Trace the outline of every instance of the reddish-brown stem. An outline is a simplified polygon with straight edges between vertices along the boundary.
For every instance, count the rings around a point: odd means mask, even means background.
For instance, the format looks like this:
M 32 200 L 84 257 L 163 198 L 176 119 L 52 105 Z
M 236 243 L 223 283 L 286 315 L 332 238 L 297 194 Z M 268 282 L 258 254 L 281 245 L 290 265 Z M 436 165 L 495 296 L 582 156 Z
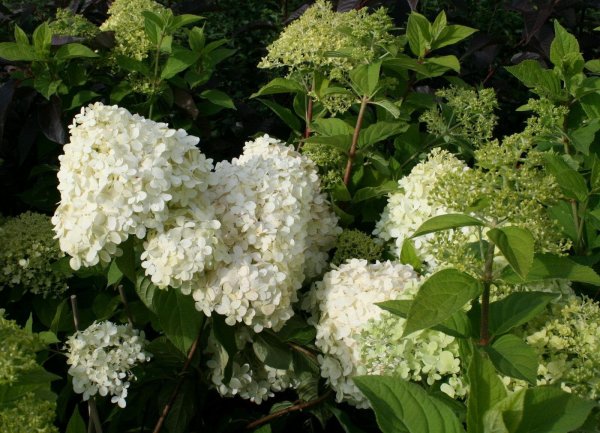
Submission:
M 362 125 L 364 115 L 369 98 L 366 96 L 362 97 L 361 104 L 352 139 L 351 147 L 348 153 L 348 158 L 343 181 L 346 186 L 349 185 L 353 162 L 356 154 L 356 150 L 360 132 Z
M 250 423 L 246 425 L 246 429 L 250 430 L 279 417 L 291 412 L 298 411 L 312 407 L 317 405 L 321 403 L 327 399 L 332 393 L 331 389 L 323 395 L 313 400 L 307 402 L 296 404 L 292 406 L 282 409 Z
M 304 136 L 304 138 L 308 138 L 311 134 L 311 130 L 310 126 L 312 121 L 313 109 L 313 101 L 312 97 L 308 96 L 308 102 L 306 112 L 306 126 Z
M 195 354 L 202 334 L 200 329 L 197 337 L 192 344 L 188 352 L 188 355 L 185 362 L 180 375 L 180 378 L 167 403 L 164 407 L 162 412 L 155 426 L 153 433 L 159 433 L 177 397 L 185 379 L 185 374 L 188 369 Z

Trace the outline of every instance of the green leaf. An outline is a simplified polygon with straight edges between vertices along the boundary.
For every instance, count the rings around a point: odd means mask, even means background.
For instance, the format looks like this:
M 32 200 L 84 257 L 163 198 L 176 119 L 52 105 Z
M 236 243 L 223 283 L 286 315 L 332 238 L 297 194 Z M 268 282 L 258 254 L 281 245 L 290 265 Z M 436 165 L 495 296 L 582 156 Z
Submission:
M 81 415 L 77 406 L 76 405 L 67 425 L 65 433 L 86 433 L 87 429 L 86 425 Z
M 559 78 L 554 71 L 543 69 L 536 60 L 526 60 L 514 66 L 505 67 L 505 69 L 517 78 L 526 86 L 533 89 L 536 93 L 553 98 L 558 98 L 561 94 L 561 86 Z
M 403 242 L 401 251 L 400 256 L 400 262 L 404 264 L 410 265 L 418 272 L 422 269 L 422 261 L 419 257 L 412 240 L 407 237 Z
M 131 235 L 127 240 L 120 245 L 123 253 L 120 257 L 116 257 L 115 261 L 119 269 L 123 274 L 126 277 L 133 283 L 135 284 L 137 280 L 136 263 L 136 256 L 134 250 L 134 241 Z
M 524 282 L 530 282 L 556 278 L 567 279 L 571 281 L 591 284 L 600 286 L 600 277 L 592 268 L 577 263 L 567 257 L 561 257 L 550 254 L 536 254 L 534 258 L 533 263 L 526 279 L 522 279 L 516 274 L 508 272 L 503 272 L 501 279 L 506 282 L 518 284 Z
M 568 166 L 566 162 L 560 157 L 558 155 L 550 154 L 545 155 L 546 168 L 555 178 L 561 190 L 566 197 L 582 201 L 587 200 L 589 192 L 587 188 L 587 184 L 584 177 L 579 172 Z
M 144 16 L 145 20 L 149 20 L 155 23 L 160 29 L 164 28 L 166 24 L 164 19 L 161 15 L 149 10 L 145 10 L 141 12 L 143 16 Z
M 352 135 L 337 135 L 335 136 L 326 137 L 324 136 L 312 136 L 303 141 L 307 143 L 315 143 L 330 146 L 335 149 L 346 154 L 349 150 L 351 145 Z
M 224 370 L 224 383 L 228 383 L 231 378 L 234 358 L 238 351 L 235 335 L 235 328 L 226 324 L 223 316 L 216 314 L 212 314 L 212 331 L 213 335 L 217 341 L 222 347 L 224 349 L 227 360 Z
M 465 433 L 462 425 L 451 409 L 438 400 L 428 395 L 424 389 L 417 385 L 403 380 L 397 377 L 375 376 L 359 376 L 353 378 L 354 382 L 370 402 L 376 416 L 377 422 L 383 433 Z
M 71 44 L 62 45 L 57 51 L 55 55 L 55 59 L 60 61 L 69 59 L 78 58 L 91 58 L 100 57 L 94 51 L 87 47 L 81 44 L 77 43 L 69 43 Z
M 534 254 L 534 239 L 532 235 L 528 230 L 514 226 L 498 228 L 491 229 L 487 232 L 487 236 L 499 249 L 512 267 L 521 277 L 525 278 L 532 265 Z
M 401 122 L 389 122 L 381 121 L 370 125 L 366 128 L 362 129 L 359 136 L 358 145 L 359 148 L 366 148 L 371 146 L 390 137 L 405 131 L 408 129 L 408 124 Z
M 256 335 L 252 344 L 253 350 L 258 359 L 265 364 L 277 369 L 285 370 L 289 369 L 292 361 L 292 354 L 288 346 L 283 343 L 276 337 L 268 332 L 263 332 Z
M 349 73 L 351 82 L 356 92 L 361 96 L 371 97 L 375 94 L 378 88 L 379 78 L 380 74 L 381 62 L 375 62 L 365 65 L 361 65 L 353 69 Z
M 119 66 L 129 72 L 137 72 L 147 77 L 151 77 L 153 75 L 147 65 L 135 59 L 120 55 L 116 56 L 117 63 Z
M 549 303 L 556 299 L 558 295 L 554 293 L 538 292 L 516 292 L 509 295 L 505 298 L 490 304 L 489 321 L 489 328 L 491 336 L 497 336 L 505 333 L 509 331 L 513 328 L 524 324 L 541 313 Z
M 34 30 L 32 38 L 33 45 L 36 51 L 44 57 L 47 55 L 45 54 L 49 52 L 52 40 L 52 33 L 49 26 L 48 21 L 41 24 Z
M 504 385 L 496 372 L 495 368 L 487 358 L 482 356 L 479 350 L 475 349 L 472 356 L 468 369 L 468 381 L 470 386 L 469 397 L 467 403 L 467 423 L 469 433 L 482 433 L 485 431 L 484 426 L 484 414 L 496 404 L 507 396 L 507 392 Z
M 162 290 L 153 285 L 146 277 L 141 277 L 137 279 L 136 290 L 142 301 L 149 309 L 157 315 L 161 327 L 165 334 L 173 344 L 176 347 L 184 354 L 186 354 L 197 336 L 204 321 L 204 315 L 195 309 L 193 297 L 187 295 L 183 295 L 180 291 L 172 289 L 168 290 Z
M 311 127 L 314 131 L 322 136 L 350 135 L 352 135 L 354 131 L 354 127 L 341 119 L 335 118 L 319 118 L 321 119 L 316 119 L 311 123 Z
M 332 405 L 328 405 L 327 409 L 333 414 L 341 426 L 345 433 L 366 433 L 362 429 L 358 427 L 353 423 L 348 414 L 336 406 Z
M 460 64 L 458 59 L 453 55 L 445 55 L 447 56 L 433 57 L 427 59 L 427 63 L 432 63 L 455 71 L 460 74 Z
M 162 79 L 169 79 L 188 68 L 197 62 L 201 55 L 201 53 L 196 52 L 179 47 L 174 47 L 163 68 L 160 75 Z
M 527 345 L 522 339 L 512 334 L 506 334 L 499 337 L 490 345 L 484 347 L 497 370 L 502 374 L 519 379 L 525 380 L 534 385 L 536 384 L 538 364 L 538 357 L 531 346 Z
M 100 96 L 99 94 L 93 91 L 89 90 L 81 90 L 74 95 L 69 106 L 66 110 L 70 110 L 81 107 L 87 103 L 95 98 Z
M 194 23 L 195 23 L 203 19 L 203 17 L 195 15 L 189 14 L 183 14 L 181 15 L 175 16 L 173 19 L 173 23 L 170 28 L 174 30 Z
M 377 100 L 373 100 L 368 103 L 373 104 L 379 106 L 383 108 L 388 112 L 395 118 L 398 118 L 400 115 L 400 109 L 391 101 L 387 99 L 379 99 Z
M 585 421 L 596 403 L 565 392 L 555 386 L 541 386 L 532 388 L 520 390 L 508 396 L 497 404 L 484 415 L 485 433 L 569 433 L 581 426 Z
M 161 26 L 158 25 L 156 21 L 153 20 L 148 17 L 144 17 L 144 27 L 145 33 L 152 45 L 155 47 L 158 45 L 159 38 L 161 34 Z
M 273 94 L 288 93 L 304 93 L 306 92 L 303 86 L 299 83 L 293 80 L 284 78 L 275 78 L 268 83 L 264 86 L 257 92 L 251 95 L 250 99 L 251 98 Z
M 594 119 L 584 126 L 578 128 L 569 132 L 569 137 L 572 143 L 576 150 L 589 157 L 589 152 L 590 146 L 593 142 L 596 134 L 599 129 L 600 131 L 600 119 Z
M 445 214 L 447 215 L 442 215 L 431 218 L 423 223 L 415 232 L 411 237 L 412 238 L 439 231 L 458 228 L 468 226 L 482 226 L 486 225 L 482 221 L 470 216 L 462 214 Z
M 26 33 L 16 24 L 14 26 L 14 35 L 15 41 L 17 44 L 26 46 L 30 45 L 30 42 L 28 37 Z
M 410 48 L 413 54 L 420 58 L 424 57 L 427 52 L 431 50 L 432 34 L 432 26 L 425 16 L 413 11 L 409 16 L 406 30 L 406 34 Z
M 432 326 L 431 329 L 442 332 L 448 335 L 458 338 L 464 338 L 472 336 L 471 324 L 467 315 L 462 311 L 457 311 L 448 319 L 439 324 Z M 413 301 L 409 300 L 393 300 L 377 303 L 376 304 L 377 306 L 398 316 L 403 318 L 407 318 Z
M 574 74 L 583 71 L 584 59 L 580 52 L 579 44 L 575 36 L 568 33 L 560 24 L 558 20 L 554 20 L 554 26 L 555 36 L 550 47 L 550 59 L 553 64 L 563 71 L 563 76 L 565 79 Z
M 225 93 L 221 91 L 213 89 L 203 91 L 204 92 L 200 93 L 200 97 L 208 100 L 212 103 L 219 106 L 231 109 L 236 109 L 236 108 L 231 98 Z
M 596 74 L 600 74 L 600 59 L 592 59 L 594 60 L 587 61 L 585 64 L 585 68 L 589 70 L 591 72 Z
M 455 44 L 468 37 L 479 30 L 465 26 L 459 25 L 450 25 L 443 28 L 438 37 L 436 37 L 431 45 L 431 50 L 442 48 L 442 47 Z
M 30 45 L 26 45 L 17 43 L 9 42 L 2 42 L 0 45 L 0 58 L 10 61 L 30 61 L 37 60 L 38 57 L 33 49 Z
M 193 27 L 190 31 L 188 35 L 188 41 L 190 48 L 194 51 L 201 51 L 205 47 L 206 39 L 203 28 Z
M 298 315 L 295 315 L 287 321 L 282 329 L 277 332 L 277 335 L 280 340 L 286 342 L 291 342 L 303 345 L 312 343 L 314 341 L 316 334 L 316 329 Z
M 111 262 L 107 275 L 107 286 L 112 286 L 118 284 L 121 280 L 123 276 L 122 272 L 119 268 L 116 262 L 116 258 Z
M 302 127 L 301 123 L 297 116 L 290 109 L 270 100 L 260 98 L 259 101 L 268 107 L 289 127 L 294 131 L 300 131 Z
M 386 195 L 397 190 L 398 188 L 398 182 L 391 180 L 389 180 L 380 185 L 373 187 L 365 187 L 357 191 L 352 198 L 352 200 L 355 204 L 361 202 L 375 198 L 381 197 Z
M 462 309 L 466 303 L 480 295 L 483 289 L 481 282 L 466 273 L 453 269 L 445 269 L 430 276 L 421 286 L 411 306 L 403 336 L 408 335 L 418 330 L 428 328 L 439 324 L 450 318 L 453 314 Z

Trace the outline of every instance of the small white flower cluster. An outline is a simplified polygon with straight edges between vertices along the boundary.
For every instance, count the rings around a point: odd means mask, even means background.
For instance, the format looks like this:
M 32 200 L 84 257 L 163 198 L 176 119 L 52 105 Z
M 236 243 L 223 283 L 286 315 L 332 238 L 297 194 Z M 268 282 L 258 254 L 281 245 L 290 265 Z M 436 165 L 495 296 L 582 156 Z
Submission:
M 365 260 L 353 259 L 325 274 L 323 281 L 315 283 L 305 305 L 312 313 L 311 321 L 317 326 L 316 346 L 324 353 L 319 358 L 321 373 L 336 391 L 338 402 L 343 400 L 360 408 L 369 407 L 368 401 L 352 381 L 353 376 L 365 374 L 390 374 L 413 380 L 426 379 L 429 384 L 444 380 L 441 390 L 450 395 L 464 394 L 464 386 L 457 376 L 460 370 L 457 344 L 453 338 L 436 331 L 429 330 L 415 333 L 405 339 L 401 339 L 405 320 L 383 311 L 374 303 L 398 299 L 413 299 L 421 281 L 411 267 L 387 261 L 370 264 Z
M 76 116 L 70 128 L 71 140 L 64 147 L 64 155 L 60 156 L 60 169 L 58 175 L 61 201 L 52 219 L 61 249 L 72 257 L 70 264 L 73 269 L 79 269 L 81 265 L 92 266 L 101 261 L 109 263 L 111 256 L 121 254 L 118 245 L 134 234 L 141 239 L 146 235 L 147 228 L 160 232 L 169 215 L 169 207 L 188 207 L 208 187 L 207 178 L 213 165 L 196 147 L 199 138 L 188 136 L 184 130 L 169 129 L 166 124 L 153 122 L 119 107 L 96 103 L 85 108 Z
M 220 239 L 227 252 L 211 271 L 198 275 L 193 293 L 197 308 L 209 316 L 212 311 L 224 316 L 229 326 L 241 321 L 258 333 L 264 328 L 278 329 L 294 314 L 291 305 L 297 298 L 296 293 L 306 278 L 312 278 L 320 274 L 327 264 L 327 251 L 332 248 L 341 229 L 337 225 L 337 218 L 330 209 L 324 195 L 320 191 L 319 181 L 313 162 L 277 140 L 266 135 L 247 143 L 242 156 L 230 162 L 217 163 L 209 192 L 216 217 L 221 223 Z
M 116 403 L 123 409 L 126 405 L 126 401 L 130 380 L 134 377 L 130 370 L 138 363 L 150 361 L 150 354 L 143 350 L 146 343 L 143 333 L 126 325 L 117 325 L 108 321 L 91 324 L 91 326 L 70 336 L 66 342 L 68 353 L 67 363 L 71 366 L 67 372 L 73 377 L 73 388 L 76 393 L 83 393 L 83 399 L 87 400 L 98 393 L 102 396 L 112 395 L 111 402 Z
M 243 326 L 236 329 L 236 342 L 238 349 L 238 353 L 232 363 L 232 375 L 228 383 L 224 383 L 224 371 L 229 358 L 212 335 L 209 338 L 206 352 L 210 357 L 207 363 L 211 383 L 221 396 L 228 397 L 238 396 L 258 404 L 274 396 L 274 392 L 279 392 L 291 387 L 296 387 L 296 382 L 292 371 L 277 369 L 265 364 L 251 360 L 252 354 L 247 357 L 245 352 L 252 351 L 251 345 L 253 341 L 252 332 Z
M 399 258 L 405 240 L 410 238 L 423 223 L 433 217 L 452 213 L 452 210 L 435 201 L 431 193 L 439 178 L 446 173 L 466 171 L 468 167 L 462 162 L 446 151 L 435 148 L 430 154 L 427 160 L 416 165 L 409 174 L 398 181 L 399 191 L 389 196 L 388 202 L 373 233 L 386 241 L 393 239 L 395 247 L 390 251 Z M 436 268 L 439 262 L 438 253 L 438 245 L 435 234 L 431 233 L 412 240 L 421 258 L 425 263 L 430 271 Z

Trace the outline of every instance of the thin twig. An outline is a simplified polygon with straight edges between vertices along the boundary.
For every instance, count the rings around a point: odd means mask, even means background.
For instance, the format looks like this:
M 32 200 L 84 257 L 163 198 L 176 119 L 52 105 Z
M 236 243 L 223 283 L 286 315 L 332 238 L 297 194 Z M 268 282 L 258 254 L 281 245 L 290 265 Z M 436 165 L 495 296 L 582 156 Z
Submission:
M 353 162 L 356 154 L 356 150 L 358 142 L 360 132 L 362 125 L 364 115 L 369 98 L 367 96 L 363 96 L 361 103 L 357 120 L 354 130 L 351 147 L 348 153 L 348 158 L 344 176 L 343 181 L 346 186 L 348 186 L 350 181 L 351 174 Z
M 128 321 L 129 325 L 133 328 L 134 325 L 133 316 L 129 307 L 129 305 L 127 299 L 125 295 L 124 290 L 122 285 L 118 285 L 118 290 L 120 295 L 121 301 L 123 304 Z
M 332 394 L 332 390 L 329 390 L 323 395 L 313 400 L 291 406 L 275 412 L 264 417 L 254 421 L 246 425 L 246 429 L 252 429 L 270 421 L 286 414 L 296 411 L 300 411 L 307 408 L 315 406 L 321 403 L 327 399 Z
M 317 355 L 313 352 L 306 348 L 297 344 L 291 342 L 287 342 L 290 347 L 298 352 L 303 354 L 315 360 L 317 359 Z
M 89 418 L 88 429 L 88 433 L 92 433 L 94 431 L 97 433 L 103 433 L 101 423 L 96 404 L 93 396 L 88 401 L 88 410 Z M 73 314 L 73 318 L 74 324 L 76 331 L 80 331 L 80 324 L 79 313 L 77 303 L 77 299 L 76 295 L 71 295 L 70 300 Z
M 180 375 L 180 378 L 167 403 L 164 407 L 160 417 L 152 433 L 159 433 L 171 409 L 174 404 L 182 385 L 185 378 L 185 374 L 190 365 L 193 358 L 197 350 L 200 338 L 202 333 L 200 328 L 197 338 L 194 341 L 188 352 L 188 355 L 185 362 Z

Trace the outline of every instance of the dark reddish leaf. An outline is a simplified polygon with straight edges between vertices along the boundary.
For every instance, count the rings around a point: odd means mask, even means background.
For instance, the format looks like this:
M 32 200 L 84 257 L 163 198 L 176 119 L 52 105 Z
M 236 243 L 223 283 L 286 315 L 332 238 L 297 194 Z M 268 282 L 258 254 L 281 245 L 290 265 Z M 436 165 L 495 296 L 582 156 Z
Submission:
M 41 129 L 44 134 L 50 141 L 61 144 L 65 144 L 66 142 L 67 131 L 63 124 L 61 115 L 62 111 L 60 98 L 54 95 L 49 102 L 42 105 L 38 108 L 38 122 Z
M 303 15 L 306 10 L 311 6 L 312 6 L 313 2 L 309 2 L 303 4 L 297 9 L 290 14 L 284 22 L 285 26 L 286 25 Z
M 407 0 L 407 2 L 409 5 L 411 9 L 411 11 L 416 11 L 419 0 Z
M 85 41 L 85 38 L 71 36 L 67 36 L 53 35 L 52 38 L 51 44 L 54 46 L 60 46 L 76 42 L 81 42 Z
M 15 89 L 15 80 L 9 80 L 0 87 L 0 142 L 2 141 L 4 129 L 5 122 L 8 110 L 8 108 L 12 102 Z
M 103 31 L 96 35 L 90 42 L 90 47 L 94 49 L 112 49 L 115 45 L 115 36 L 114 31 Z
M 194 120 L 198 117 L 199 111 L 192 96 L 187 92 L 183 90 L 178 88 L 173 88 L 174 104 L 181 108 Z
M 338 0 L 336 10 L 339 12 L 347 12 L 361 7 L 362 5 L 362 1 L 360 0 Z

